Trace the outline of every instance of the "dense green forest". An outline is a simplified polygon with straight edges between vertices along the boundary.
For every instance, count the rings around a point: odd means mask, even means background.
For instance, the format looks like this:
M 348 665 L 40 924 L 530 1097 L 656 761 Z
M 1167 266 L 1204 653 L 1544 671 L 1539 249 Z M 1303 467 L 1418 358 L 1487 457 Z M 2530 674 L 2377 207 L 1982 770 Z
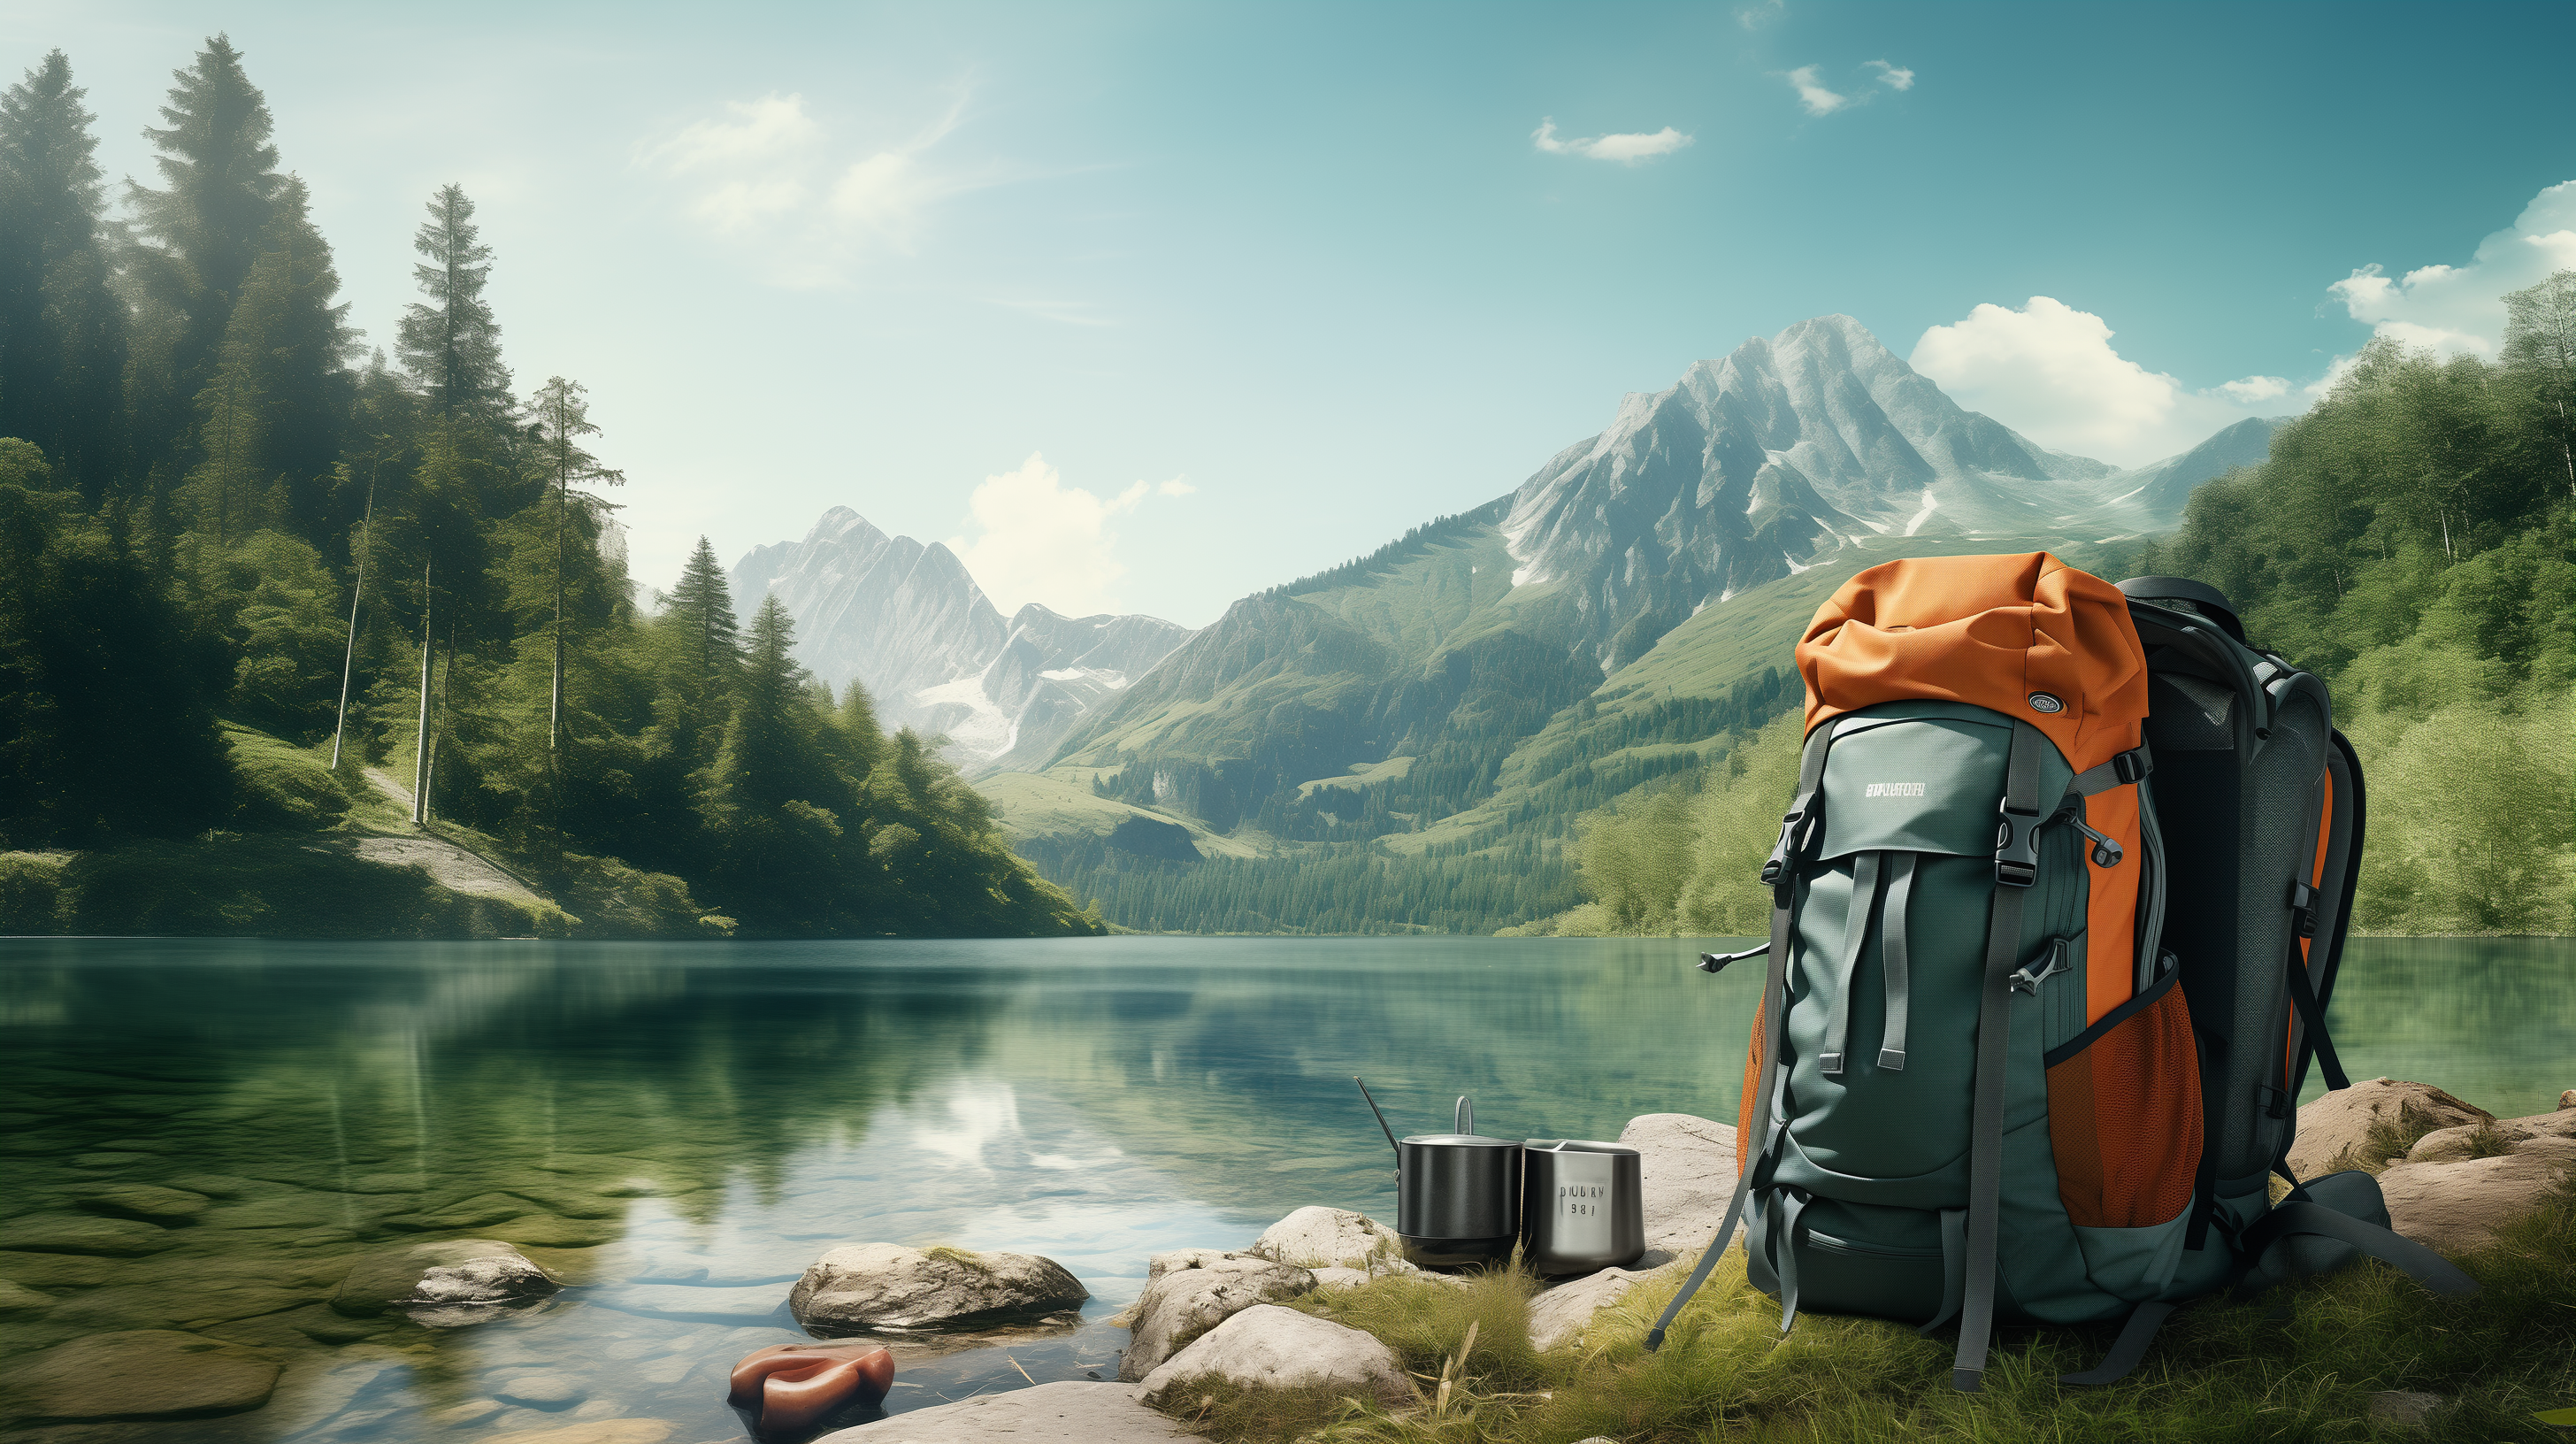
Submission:
M 417 873 L 400 877 L 295 837 L 345 834 L 411 791 L 411 819 L 503 862 L 563 905 L 522 921 L 593 933 L 1016 934 L 1096 931 L 1100 924 L 1003 846 L 986 804 L 909 731 L 885 736 L 862 689 L 835 698 L 793 664 L 791 618 L 769 600 L 742 626 L 705 542 L 658 613 L 637 608 L 586 390 L 562 375 L 515 389 L 486 289 L 496 261 L 459 186 L 430 196 L 411 269 L 420 291 L 386 350 L 364 351 L 301 179 L 282 169 L 269 111 L 232 44 L 218 35 L 179 72 L 153 129 L 159 185 L 128 181 L 112 213 L 83 92 L 56 51 L 0 97 L 0 848 L 0 931 L 331 927 L 328 910 L 261 900 L 260 891 L 374 892 L 361 931 L 438 931 L 456 924 Z M 190 901 L 198 882 L 239 902 Z
M 2252 640 L 2324 675 L 2365 768 L 2369 828 L 2354 925 L 2386 934 L 2576 932 L 2576 526 L 2576 270 L 2505 298 L 2510 319 L 2500 359 L 2442 358 L 2382 340 L 2365 347 L 2316 408 L 2278 431 L 2267 461 L 2198 488 L 2180 530 L 2139 547 L 2121 574 L 2174 574 L 2210 582 L 2238 603 Z M 1531 930 L 1570 933 L 1756 933 L 1768 904 L 1753 877 L 1795 783 L 1799 724 L 1792 714 L 1715 764 L 1626 798 L 1588 820 L 1573 851 L 1584 904 Z

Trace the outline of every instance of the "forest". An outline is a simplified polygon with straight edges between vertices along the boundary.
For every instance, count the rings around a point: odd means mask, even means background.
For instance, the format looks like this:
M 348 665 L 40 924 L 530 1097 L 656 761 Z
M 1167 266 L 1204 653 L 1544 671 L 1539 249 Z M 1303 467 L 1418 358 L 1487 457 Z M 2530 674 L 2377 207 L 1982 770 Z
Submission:
M 112 209 L 84 92 L 58 50 L 0 96 L 0 849 L 0 931 L 299 931 L 420 936 L 462 925 L 421 873 L 366 863 L 329 844 L 359 830 L 425 829 L 498 861 L 558 903 L 505 925 L 605 936 L 1022 935 L 1099 932 L 1099 921 L 1008 851 L 983 800 L 910 731 L 886 735 L 863 688 L 834 696 L 794 664 L 792 618 L 772 599 L 742 622 L 704 539 L 674 590 L 643 606 L 627 573 L 613 490 L 622 482 L 577 379 L 514 382 L 486 290 L 497 261 L 460 186 L 428 196 L 410 264 L 419 293 L 385 349 L 351 327 L 335 254 L 313 221 L 306 184 L 282 164 L 264 97 L 220 34 L 179 70 L 152 129 L 158 185 L 128 180 Z
M 2137 547 L 2117 575 L 2178 574 L 2213 584 L 2237 603 L 2252 641 L 2322 675 L 2365 768 L 2368 830 L 2354 926 L 2390 934 L 2565 934 L 2576 930 L 2576 460 L 2576 270 L 2504 298 L 2509 319 L 2500 356 L 2443 358 L 2381 339 L 2362 349 L 2315 408 L 2277 432 L 2267 460 L 2199 487 L 2180 530 Z M 1716 762 L 1593 814 L 1572 849 L 1581 905 L 1529 927 L 1529 932 L 1749 935 L 1764 927 L 1768 895 L 1753 879 L 1795 784 L 1800 723 L 1792 711 Z

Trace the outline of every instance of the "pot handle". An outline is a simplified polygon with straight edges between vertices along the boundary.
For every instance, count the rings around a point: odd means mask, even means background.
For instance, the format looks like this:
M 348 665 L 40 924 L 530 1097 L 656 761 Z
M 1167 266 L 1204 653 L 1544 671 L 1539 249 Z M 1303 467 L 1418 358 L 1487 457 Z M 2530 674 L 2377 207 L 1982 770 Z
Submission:
M 1456 1134 L 1472 1136 L 1474 1132 L 1474 1116 L 1470 1098 L 1462 1095 L 1457 1100 L 1454 1117 L 1454 1130 Z

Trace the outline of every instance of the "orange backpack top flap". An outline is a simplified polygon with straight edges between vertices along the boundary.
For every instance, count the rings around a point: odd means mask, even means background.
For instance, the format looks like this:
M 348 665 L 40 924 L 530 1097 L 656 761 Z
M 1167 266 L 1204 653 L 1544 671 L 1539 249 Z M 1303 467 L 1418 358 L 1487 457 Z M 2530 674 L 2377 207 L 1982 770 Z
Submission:
M 1976 705 L 2030 722 L 2046 735 L 2079 774 L 2141 744 L 2149 697 L 2144 653 L 2124 595 L 2113 586 L 2042 551 L 2025 554 L 1920 558 L 1891 561 L 1858 573 L 1818 609 L 1794 655 L 1806 688 L 1805 728 L 1862 707 L 1899 699 L 1943 700 Z

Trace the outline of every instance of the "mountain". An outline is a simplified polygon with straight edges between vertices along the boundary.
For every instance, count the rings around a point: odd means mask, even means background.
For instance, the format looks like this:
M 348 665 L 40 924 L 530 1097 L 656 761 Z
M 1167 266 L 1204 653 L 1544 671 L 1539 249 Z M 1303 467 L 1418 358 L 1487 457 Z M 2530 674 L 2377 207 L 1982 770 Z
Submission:
M 1503 527 L 1521 585 L 1563 583 L 1574 595 L 1578 629 L 1612 663 L 1641 654 L 1643 647 L 1614 645 L 1622 628 L 1641 616 L 1661 630 L 1708 604 L 1801 570 L 1808 557 L 1865 535 L 1951 537 L 2132 534 L 2174 524 L 2119 488 L 2121 473 L 2101 462 L 2049 451 L 1983 415 L 1963 410 L 1848 316 L 1828 316 L 1797 323 L 1771 339 L 1750 339 L 1725 358 L 1694 363 L 1671 389 L 1625 397 L 1609 429 L 1556 455 L 1514 493 Z
M 2133 488 L 2133 496 L 2151 515 L 2166 519 L 2164 526 L 2178 525 L 2190 493 L 2200 484 L 2233 469 L 2258 465 L 2267 459 L 2273 433 L 2295 417 L 2282 417 L 2246 419 L 2218 432 L 2187 451 L 2118 475 L 2113 484 Z
M 762 596 L 775 594 L 797 621 L 797 660 L 836 691 L 855 678 L 875 697 L 882 723 L 950 737 L 950 757 L 971 773 L 1037 766 L 1075 725 L 1110 701 L 1191 635 L 1188 629 L 1150 617 L 1113 615 L 1067 618 L 1032 603 L 1006 621 L 947 547 L 888 535 L 845 506 L 825 512 L 803 540 L 756 547 L 732 568 L 730 582 L 738 609 L 748 614 Z
M 1671 389 L 1623 398 L 1606 430 L 1560 451 L 1514 490 L 1468 512 L 1426 524 L 1367 557 L 1239 601 L 1120 694 L 1073 725 L 1048 763 L 1045 823 L 1005 814 L 1024 856 L 1122 924 L 1190 928 L 1492 928 L 1569 887 L 1561 845 L 1576 817 L 1638 786 L 1697 766 L 1798 697 L 1789 648 L 1816 602 L 1856 571 L 1895 556 L 2053 548 L 2073 559 L 2176 523 L 2192 486 L 2263 454 L 2271 424 L 2244 422 L 2181 455 L 2132 471 L 2049 449 L 1956 404 L 1847 316 L 1811 319 L 1689 368 Z M 1147 857 L 1103 831 L 1129 825 L 1124 807 L 1190 823 L 1200 859 Z M 1212 854 L 1204 839 L 1220 836 L 1254 853 Z

